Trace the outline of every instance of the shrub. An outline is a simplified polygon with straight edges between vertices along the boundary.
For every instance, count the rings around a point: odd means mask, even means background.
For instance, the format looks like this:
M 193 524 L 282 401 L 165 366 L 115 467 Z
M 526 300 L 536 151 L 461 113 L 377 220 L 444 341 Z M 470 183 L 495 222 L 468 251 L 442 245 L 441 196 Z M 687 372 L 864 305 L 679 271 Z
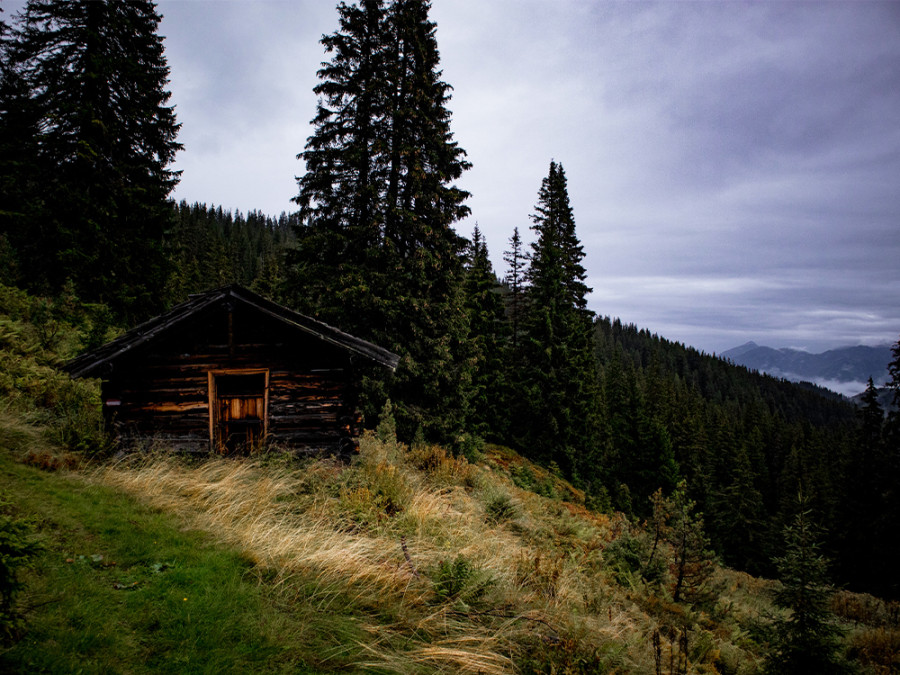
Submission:
M 632 586 L 639 578 L 651 583 L 661 582 L 665 574 L 665 564 L 661 556 L 655 556 L 651 561 L 650 556 L 650 546 L 646 536 L 636 535 L 625 532 L 608 545 L 603 551 L 603 559 L 614 580 L 622 586 Z
M 465 483 L 469 480 L 471 472 L 471 466 L 465 458 L 449 456 L 444 448 L 438 445 L 413 443 L 409 453 L 409 458 L 412 465 L 418 469 L 426 472 L 431 482 L 438 485 L 447 486 Z
M 458 555 L 455 560 L 440 560 L 429 572 L 436 598 L 439 602 L 456 601 L 469 605 L 478 603 L 494 583 L 493 579 L 489 574 L 473 565 L 464 555 Z
M 384 443 L 377 440 L 370 434 L 366 434 L 361 441 L 360 454 L 354 465 L 359 469 L 348 473 L 349 480 L 340 488 L 341 503 L 357 524 L 368 525 L 379 523 L 404 511 L 412 498 L 413 489 L 409 482 L 409 475 L 400 467 L 402 447 L 395 443 Z
M 849 640 L 849 654 L 860 663 L 871 668 L 876 672 L 891 673 L 900 671 L 900 629 L 879 627 L 872 629 L 859 629 L 853 632 Z
M 21 620 L 15 609 L 15 596 L 23 586 L 19 576 L 20 571 L 41 551 L 42 547 L 33 537 L 31 527 L 10 513 L 11 504 L 0 495 L 0 633 L 5 641 L 11 639 L 19 627 Z
M 94 381 L 80 380 L 76 381 L 67 379 L 59 384 L 55 403 L 50 410 L 50 438 L 72 450 L 91 455 L 104 454 L 112 447 L 110 438 L 106 431 L 100 402 L 99 389 Z
M 559 498 L 553 479 L 549 474 L 539 478 L 535 474 L 531 467 L 524 465 L 512 467 L 510 473 L 514 484 L 523 489 L 528 490 L 546 498 L 555 499 Z
M 452 448 L 453 452 L 456 456 L 465 458 L 469 463 L 476 463 L 484 459 L 483 451 L 485 444 L 483 439 L 475 435 L 468 433 L 461 433 L 455 440 Z
M 594 635 L 585 627 L 564 635 L 559 635 L 549 631 L 545 625 L 542 631 L 532 631 L 530 637 L 523 641 L 521 652 L 516 660 L 517 671 L 525 675 L 542 675 L 548 673 L 605 673 L 634 672 L 633 668 L 628 670 L 625 658 L 626 644 L 613 642 L 598 645 Z
M 0 285 L 0 396 L 13 408 L 34 422 L 46 424 L 51 441 L 64 445 L 70 449 L 92 454 L 106 450 L 109 442 L 104 429 L 97 381 L 75 380 L 56 369 L 59 364 L 79 351 L 86 331 L 102 330 L 105 338 L 110 328 L 109 321 L 97 319 L 107 310 L 101 305 L 81 305 L 70 287 L 57 299 L 34 298 L 19 290 Z
M 518 515 L 518 510 L 509 495 L 505 493 L 498 493 L 491 496 L 488 500 L 485 507 L 487 517 L 489 522 L 497 524 L 513 519 Z
M 389 398 L 385 402 L 379 417 L 379 422 L 376 429 L 376 436 L 382 443 L 397 443 L 396 427 L 396 423 L 393 411 L 393 407 Z

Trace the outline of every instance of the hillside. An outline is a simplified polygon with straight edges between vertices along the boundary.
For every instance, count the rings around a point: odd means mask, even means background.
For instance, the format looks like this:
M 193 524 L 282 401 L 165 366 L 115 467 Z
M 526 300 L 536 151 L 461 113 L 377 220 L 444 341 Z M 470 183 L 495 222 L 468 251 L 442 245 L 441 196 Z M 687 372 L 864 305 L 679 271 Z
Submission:
M 614 450 L 634 449 L 647 464 L 610 454 L 599 468 L 626 487 L 610 499 L 631 495 L 628 512 L 570 485 L 551 462 L 547 469 L 498 444 L 470 450 L 468 459 L 433 443 L 398 443 L 389 418 L 363 438 L 360 455 L 347 466 L 327 459 L 298 461 L 278 451 L 251 458 L 190 461 L 155 447 L 115 455 L 102 431 L 95 383 L 71 381 L 55 367 L 92 339 L 113 334 L 98 307 L 64 297 L 49 301 L 0 286 L 0 318 L 2 487 L 9 517 L 30 522 L 45 550 L 26 574 L 17 607 L 24 617 L 0 661 L 10 671 L 65 672 L 87 662 L 87 672 L 202 672 L 206 662 L 225 672 L 563 672 L 754 673 L 776 646 L 775 622 L 786 614 L 772 603 L 778 585 L 720 565 L 705 542 L 707 534 L 726 554 L 717 559 L 751 561 L 780 552 L 779 523 L 791 513 L 789 505 L 744 532 L 757 542 L 748 549 L 728 526 L 734 507 L 716 487 L 741 476 L 721 470 L 721 462 L 767 443 L 820 443 L 829 424 L 855 421 L 852 408 L 615 322 L 597 322 L 597 348 Z M 890 672 L 900 651 L 896 607 L 871 596 L 840 592 L 829 603 L 844 632 L 840 649 L 870 672 Z M 661 471 L 652 459 L 667 448 L 702 502 L 675 485 L 664 495 L 650 487 Z M 675 529 L 681 522 L 691 534 L 693 548 L 680 550 Z M 792 488 L 789 480 L 779 479 L 774 504 Z M 797 446 L 780 458 L 790 468 Z M 691 581 L 679 584 L 689 560 Z
M 650 535 L 618 515 L 587 512 L 577 490 L 504 448 L 490 446 L 477 464 L 450 457 L 438 446 L 407 447 L 367 435 L 358 458 L 348 467 L 329 460 L 294 462 L 282 457 L 188 463 L 164 453 L 47 474 L 17 462 L 52 466 L 52 452 L 27 429 L 4 418 L 4 439 L 17 438 L 16 448 L 3 451 L 2 490 L 16 499 L 18 515 L 37 519 L 36 530 L 46 550 L 28 576 L 23 600 L 29 631 L 0 661 L 14 671 L 33 663 L 41 673 L 92 663 L 85 672 L 193 672 L 212 657 L 224 672 L 273 672 L 291 664 L 301 672 L 351 671 L 412 673 L 607 672 L 655 672 L 755 673 L 766 652 L 773 583 L 718 567 L 691 602 L 672 602 L 672 576 L 663 568 L 652 582 L 641 575 Z M 884 639 L 898 641 L 897 626 L 889 622 L 891 609 L 870 596 L 836 595 L 832 607 L 843 614 L 850 653 L 866 663 L 883 659 Z M 241 617 L 238 631 L 199 639 L 218 622 L 230 625 Z M 138 641 L 131 657 L 122 641 L 134 633 Z M 229 590 L 223 595 L 214 582 L 218 573 Z M 228 666 L 229 650 L 245 655 Z
M 890 560 L 896 539 L 892 533 L 898 507 L 893 487 L 896 475 L 882 413 L 864 418 L 853 405 L 814 385 L 804 387 L 727 362 L 612 319 L 599 319 L 594 330 L 603 387 L 603 423 L 609 449 L 600 461 L 613 506 L 643 518 L 649 516 L 649 498 L 658 487 L 670 492 L 679 478 L 686 480 L 688 493 L 703 514 L 713 547 L 729 565 L 756 574 L 774 576 L 773 559 L 780 555 L 781 530 L 797 513 L 797 494 L 805 493 L 817 518 L 825 525 L 825 550 L 833 560 L 832 579 L 851 588 L 889 597 L 898 597 Z

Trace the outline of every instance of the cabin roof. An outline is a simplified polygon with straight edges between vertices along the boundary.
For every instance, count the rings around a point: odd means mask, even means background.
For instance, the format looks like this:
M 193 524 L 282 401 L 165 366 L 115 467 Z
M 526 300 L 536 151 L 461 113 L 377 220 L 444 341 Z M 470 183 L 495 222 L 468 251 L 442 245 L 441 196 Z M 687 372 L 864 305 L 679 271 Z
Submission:
M 101 368 L 138 347 L 155 340 L 205 309 L 220 303 L 231 301 L 251 307 L 281 322 L 292 329 L 361 356 L 393 370 L 398 366 L 399 358 L 396 354 L 366 341 L 343 332 L 327 324 L 289 309 L 237 285 L 231 285 L 202 293 L 191 295 L 189 299 L 161 315 L 142 323 L 109 343 L 73 359 L 64 366 L 64 370 L 74 377 L 99 377 Z

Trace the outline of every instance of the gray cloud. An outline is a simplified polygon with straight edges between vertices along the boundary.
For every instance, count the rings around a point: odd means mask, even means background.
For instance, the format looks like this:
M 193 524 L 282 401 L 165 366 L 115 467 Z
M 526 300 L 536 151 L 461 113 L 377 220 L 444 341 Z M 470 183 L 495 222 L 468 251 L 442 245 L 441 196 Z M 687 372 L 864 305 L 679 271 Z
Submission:
M 564 164 L 593 293 L 589 303 L 598 314 L 617 316 L 675 340 L 717 353 L 750 339 L 775 346 L 804 346 L 815 351 L 845 344 L 896 342 L 900 329 L 900 8 L 894 2 L 754 3 L 597 2 L 589 0 L 436 0 L 433 6 L 445 80 L 453 86 L 453 133 L 474 164 L 459 183 L 471 192 L 472 217 L 458 227 L 466 235 L 478 220 L 500 273 L 502 252 L 515 225 L 528 237 L 529 216 L 551 157 Z M 320 0 L 232 2 L 165 0 L 159 3 L 185 151 L 177 160 L 184 173 L 176 197 L 272 213 L 289 210 L 302 164 L 294 158 L 303 148 L 315 107 L 315 73 L 325 56 L 318 39 L 338 26 L 333 3 Z

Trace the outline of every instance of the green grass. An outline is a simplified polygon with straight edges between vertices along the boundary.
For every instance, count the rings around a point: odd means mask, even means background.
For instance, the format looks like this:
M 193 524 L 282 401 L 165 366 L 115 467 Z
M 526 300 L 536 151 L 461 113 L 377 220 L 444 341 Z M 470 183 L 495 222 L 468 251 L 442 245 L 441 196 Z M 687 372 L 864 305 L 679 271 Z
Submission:
M 25 576 L 26 588 L 19 597 L 19 609 L 25 613 L 26 631 L 19 641 L 0 652 L 0 671 L 36 673 L 313 673 L 354 670 L 350 665 L 361 657 L 358 645 L 363 640 L 360 616 L 353 616 L 339 599 L 323 610 L 292 595 L 290 599 L 254 564 L 198 531 L 186 531 L 176 517 L 153 510 L 116 491 L 87 483 L 74 475 L 46 472 L 21 464 L 0 451 L 0 489 L 17 508 L 19 516 L 32 521 L 45 550 Z

